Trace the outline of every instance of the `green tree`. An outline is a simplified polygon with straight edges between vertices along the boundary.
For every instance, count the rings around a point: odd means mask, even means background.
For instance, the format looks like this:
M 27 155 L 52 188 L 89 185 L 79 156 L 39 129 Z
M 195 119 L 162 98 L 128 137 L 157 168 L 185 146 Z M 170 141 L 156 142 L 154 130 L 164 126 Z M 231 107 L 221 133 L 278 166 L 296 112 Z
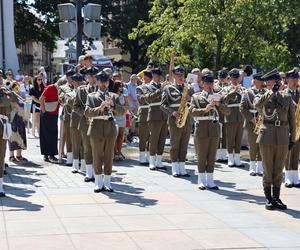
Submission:
M 156 56 L 162 63 L 166 63 L 169 59 L 170 51 L 175 49 L 181 54 L 177 62 L 185 64 L 189 69 L 193 66 L 209 67 L 215 70 L 219 69 L 224 66 L 231 67 L 249 63 L 261 68 L 270 68 L 276 66 L 286 69 L 291 65 L 292 54 L 296 53 L 299 45 L 295 45 L 292 51 L 289 45 L 292 39 L 286 35 L 289 31 L 289 27 L 298 23 L 299 4 L 294 0 L 267 0 L 263 1 L 255 0 L 174 0 L 170 1 L 154 0 L 150 12 L 150 22 L 145 22 L 141 21 L 131 35 L 134 39 L 137 35 L 151 36 L 155 34 L 159 36 L 148 48 L 148 56 L 152 57 Z

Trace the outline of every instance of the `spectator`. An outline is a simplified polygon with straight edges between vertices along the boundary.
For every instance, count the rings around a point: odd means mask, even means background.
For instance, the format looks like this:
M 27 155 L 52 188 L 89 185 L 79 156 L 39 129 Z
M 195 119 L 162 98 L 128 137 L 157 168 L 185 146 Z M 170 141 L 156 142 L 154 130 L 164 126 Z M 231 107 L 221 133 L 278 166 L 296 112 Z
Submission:
M 39 73 L 41 73 L 43 78 L 43 82 L 45 85 L 46 87 L 48 83 L 47 76 L 47 74 L 45 68 L 42 66 L 41 68 L 40 66 Z
M 12 71 L 13 70 L 9 69 L 5 72 L 6 79 L 5 84 L 6 86 L 10 86 L 14 80 L 14 76 Z
M 202 88 L 201 84 L 202 76 L 201 70 L 198 68 L 194 68 L 191 73 L 195 75 L 197 75 L 197 82 L 193 82 L 191 85 L 191 87 L 193 91 L 193 93 L 195 93 L 200 92 Z
M 113 75 L 112 79 L 114 82 L 118 81 L 122 81 L 122 77 L 120 72 L 114 72 Z
M 93 57 L 90 55 L 86 55 L 85 57 L 84 55 L 83 63 L 86 69 L 93 67 Z
M 38 133 L 39 136 L 40 134 L 40 102 L 39 98 L 40 98 L 44 90 L 43 80 L 41 76 L 37 75 L 39 76 L 34 77 L 33 86 L 30 90 L 29 96 L 30 95 L 32 99 L 31 112 L 32 113 L 34 113 L 34 118 L 33 116 L 35 126 L 31 129 L 33 129 L 33 134 L 35 137 L 35 128 L 37 129 Z
M 44 161 L 57 163 L 58 159 L 54 156 L 58 154 L 57 142 L 58 144 L 58 114 L 59 110 L 58 89 L 58 84 L 51 84 L 46 87 L 39 100 L 40 100 L 41 115 L 40 122 L 40 140 L 41 154 L 44 155 Z
M 126 113 L 122 114 L 124 115 L 119 116 L 115 116 L 116 122 L 117 127 L 118 125 L 118 134 L 115 142 L 114 153 L 114 160 L 120 161 L 125 159 L 125 158 L 121 151 L 122 147 L 122 144 L 124 140 L 124 135 L 126 124 Z M 127 101 L 126 94 L 124 94 L 124 87 L 122 82 L 120 81 L 116 81 L 113 88 L 112 92 L 117 94 L 119 97 L 120 104 L 126 107 L 127 109 Z
M 23 82 L 24 78 L 24 73 L 23 75 L 22 69 L 21 71 L 19 68 L 18 73 L 15 77 L 15 80 L 19 82 Z
M 23 102 L 20 97 L 19 99 L 16 105 L 15 105 L 11 115 L 11 120 L 12 134 L 9 141 L 9 145 L 10 155 L 9 160 L 12 162 L 23 162 L 28 160 L 22 156 L 22 150 L 26 150 L 27 146 L 26 133 L 26 124 L 24 114 L 25 116 L 24 107 L 24 102 Z M 19 84 L 18 82 L 13 82 L 11 86 L 15 86 L 13 90 L 16 94 L 25 99 L 26 95 L 26 93 L 20 91 Z M 16 158 L 15 155 L 15 150 L 16 152 Z
M 22 85 L 21 83 L 21 87 L 22 91 L 25 91 L 28 95 L 32 86 L 32 80 L 30 76 L 26 75 L 25 77 L 24 75 L 24 79 Z
M 114 82 L 112 78 L 112 69 L 110 68 L 104 68 L 103 70 L 108 76 L 109 74 L 109 87 L 108 87 L 110 92 L 112 92 L 113 86 L 114 86 Z
M 130 81 L 127 85 L 128 93 L 128 102 L 129 110 L 135 118 L 137 116 L 137 112 L 139 104 L 138 101 L 136 91 L 136 89 L 138 85 L 138 76 L 134 74 L 130 76 Z M 132 123 L 131 125 L 130 132 L 132 135 L 135 131 L 136 121 L 136 119 L 132 119 Z

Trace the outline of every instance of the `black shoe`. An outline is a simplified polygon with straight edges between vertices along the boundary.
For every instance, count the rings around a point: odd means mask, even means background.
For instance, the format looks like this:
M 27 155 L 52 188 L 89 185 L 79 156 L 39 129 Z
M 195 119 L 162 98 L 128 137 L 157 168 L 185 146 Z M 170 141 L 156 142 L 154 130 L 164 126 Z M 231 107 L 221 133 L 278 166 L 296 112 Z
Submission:
M 0 192 L 0 198 L 5 197 L 6 196 L 4 192 Z
M 141 163 L 140 161 L 140 165 L 147 166 L 145 165 L 150 165 L 148 164 L 150 163 L 146 162 Z
M 300 188 L 300 183 L 296 184 L 294 184 L 294 187 L 299 188 Z
M 275 210 L 275 207 L 271 201 L 267 199 L 266 202 L 265 206 L 266 210 Z
M 93 178 L 85 177 L 84 180 L 84 182 L 93 182 L 96 180 Z
M 204 186 L 198 186 L 198 189 L 201 190 L 206 190 L 206 187 Z
M 104 186 L 103 189 L 103 191 L 109 192 L 113 192 L 115 191 L 111 188 Z
M 3 172 L 3 175 L 7 175 L 7 173 L 6 168 Z
M 151 171 L 153 171 L 157 170 L 157 167 L 153 167 L 149 168 Z
M 53 163 L 58 163 L 59 162 L 57 158 L 54 156 L 50 156 L 49 159 L 50 162 Z
M 212 190 L 219 190 L 219 188 L 220 187 L 216 186 L 211 187 L 207 186 L 207 189 Z
M 73 169 L 72 172 L 74 174 L 78 173 L 78 170 Z
M 216 160 L 217 163 L 223 163 L 223 160 L 221 159 Z
M 176 178 L 180 177 L 180 175 L 178 174 L 172 174 L 172 176 Z
M 44 161 L 46 162 L 50 162 L 49 157 L 48 156 L 44 156 Z
M 280 187 L 273 187 L 273 200 L 272 202 L 275 207 L 276 208 L 282 210 L 286 210 L 287 208 L 287 207 L 280 199 Z
M 251 172 L 250 175 L 251 176 L 256 176 L 256 173 L 255 172 Z
M 285 183 L 285 187 L 288 188 L 292 188 L 294 185 L 290 183 Z
M 105 188 L 100 188 L 98 189 L 94 189 L 94 193 L 99 193 L 105 190 L 103 189 Z
M 242 164 L 240 165 L 235 165 L 235 167 L 240 168 L 244 168 L 246 167 Z
M 235 165 L 229 165 L 228 163 L 228 167 L 231 168 L 235 167 Z
M 74 164 L 70 163 L 66 163 L 65 166 L 72 166 Z
M 162 167 L 156 167 L 156 170 L 166 170 L 168 169 L 164 166 Z
M 7 163 L 5 163 L 5 168 L 8 168 L 9 167 Z

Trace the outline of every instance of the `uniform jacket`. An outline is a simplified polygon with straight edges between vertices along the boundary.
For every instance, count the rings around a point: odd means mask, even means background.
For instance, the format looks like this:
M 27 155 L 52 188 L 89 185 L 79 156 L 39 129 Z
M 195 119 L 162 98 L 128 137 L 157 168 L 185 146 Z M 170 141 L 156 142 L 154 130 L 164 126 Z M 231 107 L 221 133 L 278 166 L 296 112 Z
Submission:
M 175 111 L 178 111 L 179 106 L 181 102 L 182 92 L 183 94 L 183 88 L 180 86 L 176 84 L 170 84 L 165 87 L 163 92 L 162 99 L 161 109 L 168 115 L 168 124 L 171 126 L 176 126 L 175 121 L 176 123 L 176 118 L 171 114 Z M 189 114 L 187 118 L 187 123 L 188 125 L 192 125 L 192 118 L 190 114 Z
M 252 89 L 248 89 L 245 94 L 242 98 L 240 106 L 240 111 L 246 122 L 246 127 L 253 130 L 255 125 L 250 121 L 254 120 L 252 119 L 257 117 L 258 113 L 257 109 L 255 107 L 253 102 L 254 102 L 255 97 L 257 97 L 265 93 L 265 89 L 263 89 L 259 90 L 255 88 L 250 88 Z
M 71 110 L 69 105 L 65 105 L 67 104 L 67 100 L 70 96 L 69 97 L 68 93 L 72 92 L 74 88 L 67 82 L 66 84 L 62 85 L 58 88 L 58 92 L 59 100 L 62 104 L 63 106 L 63 110 L 62 110 L 65 126 L 70 126 L 71 114 L 72 110 Z
M 148 107 L 145 107 L 149 105 L 147 101 L 147 94 L 151 93 L 150 92 L 148 85 L 144 84 L 141 85 L 136 88 L 138 101 L 140 106 L 139 107 L 138 112 L 137 114 L 139 118 L 139 122 L 141 123 L 145 123 L 147 122 L 148 114 Z
M 244 119 L 241 113 L 239 107 L 240 102 L 241 104 L 242 96 L 245 94 L 246 90 L 244 87 L 239 87 L 239 90 L 235 91 L 235 89 L 233 85 L 231 85 L 229 86 L 224 88 L 224 90 L 222 92 L 224 96 L 224 100 L 226 105 L 230 108 L 230 114 L 225 116 L 225 123 L 240 123 L 244 122 Z M 230 107 L 232 105 L 236 105 L 234 107 Z
M 290 141 L 295 142 L 295 131 L 296 127 L 295 120 L 295 109 L 290 96 L 286 92 L 282 91 L 278 92 L 275 95 L 271 90 L 267 90 L 266 93 L 259 97 L 255 98 L 254 103 L 256 108 L 261 110 L 264 118 L 264 123 L 257 139 L 257 143 L 268 145 L 287 145 Z M 282 125 L 280 126 L 276 126 L 274 125 L 276 120 L 280 121 Z M 275 117 L 270 118 L 273 113 Z M 274 123 L 274 124 L 267 124 L 270 123 Z
M 195 93 L 192 97 L 190 112 L 193 117 L 196 118 L 195 131 L 195 136 L 198 138 L 210 138 L 219 137 L 220 135 L 220 125 L 218 120 L 217 120 L 221 111 L 225 113 L 229 112 L 228 108 L 225 105 L 223 100 L 220 101 L 220 106 L 216 108 L 218 109 L 216 111 L 214 110 L 207 112 L 205 112 L 206 106 L 210 103 L 207 99 L 207 91 L 203 91 L 199 93 Z M 211 120 L 201 120 L 197 121 L 198 116 L 199 117 L 214 117 L 215 121 Z
M 118 95 L 110 92 L 102 93 L 99 91 L 92 93 L 88 94 L 86 106 L 84 114 L 86 117 L 91 119 L 88 130 L 87 134 L 92 137 L 100 138 L 111 138 L 117 136 L 117 130 L 115 120 L 92 119 L 101 116 L 105 116 L 109 115 L 109 110 L 107 109 L 102 112 L 100 110 L 100 105 L 107 97 L 111 97 L 113 101 L 114 105 L 111 109 L 114 115 L 119 116 L 124 114 L 125 112 L 124 106 L 121 105 L 119 99 Z
M 159 85 L 152 81 L 148 87 L 149 91 L 146 95 L 146 101 L 149 105 L 149 107 L 147 121 L 166 121 L 167 119 L 167 115 L 160 109 L 162 96 L 162 87 L 159 83 Z

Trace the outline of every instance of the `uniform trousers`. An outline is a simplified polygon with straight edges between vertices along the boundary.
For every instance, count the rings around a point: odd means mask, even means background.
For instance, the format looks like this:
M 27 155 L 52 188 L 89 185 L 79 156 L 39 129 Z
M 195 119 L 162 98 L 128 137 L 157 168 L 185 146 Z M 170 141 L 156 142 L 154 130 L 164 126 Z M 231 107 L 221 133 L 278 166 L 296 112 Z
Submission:
M 5 154 L 6 150 L 7 140 L 3 140 L 1 134 L 0 143 L 0 178 L 3 178 L 4 170 L 5 158 Z
M 71 132 L 70 125 L 69 123 L 65 123 L 64 126 L 64 128 L 66 132 L 66 144 L 67 152 L 72 152 L 72 145 Z
M 285 164 L 285 169 L 288 170 L 297 171 L 298 169 L 299 156 L 300 150 L 300 140 L 298 140 L 292 148 L 288 153 L 288 155 Z
M 257 143 L 256 142 L 258 135 L 253 132 L 253 127 L 251 126 L 252 127 L 248 127 L 248 135 L 249 149 L 250 161 L 260 161 L 262 160 L 259 147 L 259 144 Z
M 80 131 L 81 136 L 82 140 L 83 148 L 83 156 L 87 165 L 91 165 L 93 162 L 92 153 L 92 149 L 90 140 L 90 136 L 88 136 L 86 131 Z
M 104 165 L 104 175 L 111 175 L 112 171 L 113 155 L 114 151 L 115 137 L 103 138 L 90 137 L 90 141 L 92 149 L 93 164 L 95 175 L 99 175 L 103 173 L 103 163 Z
M 227 148 L 226 141 L 227 141 L 226 138 L 226 130 L 225 123 L 220 123 L 221 127 L 222 139 L 220 136 L 219 143 L 219 148 L 221 149 L 225 149 Z
M 282 175 L 284 165 L 288 152 L 288 145 L 270 145 L 260 144 L 260 150 L 262 158 L 264 170 L 263 179 L 263 184 L 264 188 L 272 186 L 276 187 L 280 187 L 281 185 L 283 174 Z
M 149 144 L 149 139 L 150 133 L 149 126 L 148 122 L 140 122 L 139 125 L 139 151 L 141 152 L 145 152 L 147 148 L 148 150 Z
M 198 171 L 199 173 L 203 173 L 207 172 L 208 173 L 212 173 L 214 172 L 214 168 L 217 150 L 219 141 L 219 137 L 205 138 L 196 138 L 195 136 L 195 138 L 197 145 L 197 149 L 198 167 Z
M 234 153 L 238 154 L 240 153 L 241 143 L 243 132 L 243 122 L 234 122 L 236 123 L 231 122 L 230 123 L 226 123 L 226 128 L 227 142 L 227 146 L 228 154 L 232 154 Z
M 187 124 L 182 128 L 178 128 L 175 124 L 175 122 L 169 126 L 170 132 L 170 142 L 171 146 L 170 153 L 171 162 L 185 162 L 186 160 L 187 150 L 191 132 L 191 125 L 187 120 Z M 197 146 L 199 146 L 198 143 Z
M 162 155 L 164 150 L 165 143 L 168 132 L 168 128 L 167 123 L 166 121 L 149 121 L 150 137 L 149 143 L 150 145 L 150 155 L 153 156 L 157 154 L 158 155 Z
M 82 142 L 81 135 L 79 130 L 75 128 L 69 128 L 71 129 L 71 133 L 72 147 L 73 159 L 79 159 L 80 157 L 80 152 L 82 149 Z

